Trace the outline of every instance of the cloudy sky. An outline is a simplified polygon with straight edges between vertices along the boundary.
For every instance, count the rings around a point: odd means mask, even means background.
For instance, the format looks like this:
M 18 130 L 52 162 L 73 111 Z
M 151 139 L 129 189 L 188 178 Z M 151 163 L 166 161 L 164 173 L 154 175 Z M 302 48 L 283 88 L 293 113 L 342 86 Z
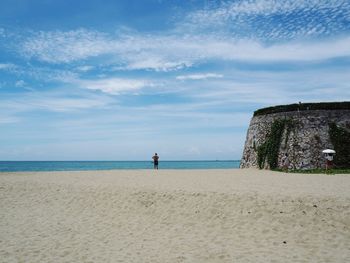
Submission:
M 196 0 L 76 0 L 0 0 L 0 160 L 147 160 L 157 151 L 163 160 L 240 159 L 249 122 L 253 112 L 258 108 L 284 103 L 350 100 L 350 2 L 346 0 L 238 0 L 234 1 Z

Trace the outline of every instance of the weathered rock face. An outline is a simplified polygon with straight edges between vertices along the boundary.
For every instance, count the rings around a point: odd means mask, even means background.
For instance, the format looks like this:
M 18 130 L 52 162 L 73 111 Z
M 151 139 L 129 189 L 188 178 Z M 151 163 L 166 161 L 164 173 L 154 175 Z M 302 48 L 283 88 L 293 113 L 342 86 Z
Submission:
M 278 166 L 282 167 L 281 160 L 285 153 L 288 153 L 290 164 L 289 168 L 294 169 L 311 169 L 324 167 L 325 160 L 322 154 L 322 150 L 328 148 L 333 149 L 329 134 L 329 123 L 334 122 L 339 126 L 349 129 L 350 125 L 350 110 L 307 110 L 305 111 L 298 111 L 284 112 L 255 116 L 252 119 L 248 130 L 243 154 L 240 165 L 241 168 L 258 167 L 257 154 L 258 147 L 264 143 L 271 130 L 272 123 L 278 119 L 290 119 L 294 123 L 293 127 L 288 133 L 286 128 L 283 133 L 278 155 Z M 263 168 L 269 168 L 266 162 Z

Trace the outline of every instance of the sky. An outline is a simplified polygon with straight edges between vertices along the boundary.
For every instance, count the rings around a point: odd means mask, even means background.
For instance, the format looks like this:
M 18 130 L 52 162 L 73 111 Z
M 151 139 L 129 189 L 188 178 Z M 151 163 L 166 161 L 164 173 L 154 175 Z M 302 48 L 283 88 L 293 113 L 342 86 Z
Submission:
M 0 160 L 148 160 L 156 151 L 162 160 L 236 160 L 241 158 L 246 134 L 252 114 L 256 109 L 269 106 L 301 102 L 350 101 L 350 2 L 346 0 L 238 0 L 234 1 L 202 0 L 75 0 L 0 0 Z

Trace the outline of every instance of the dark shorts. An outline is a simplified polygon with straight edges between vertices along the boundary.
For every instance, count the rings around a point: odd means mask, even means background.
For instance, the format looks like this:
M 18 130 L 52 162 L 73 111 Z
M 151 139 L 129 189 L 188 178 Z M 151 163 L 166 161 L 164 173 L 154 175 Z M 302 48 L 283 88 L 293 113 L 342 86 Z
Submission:
M 157 166 L 158 166 L 158 161 L 154 161 L 154 165 Z

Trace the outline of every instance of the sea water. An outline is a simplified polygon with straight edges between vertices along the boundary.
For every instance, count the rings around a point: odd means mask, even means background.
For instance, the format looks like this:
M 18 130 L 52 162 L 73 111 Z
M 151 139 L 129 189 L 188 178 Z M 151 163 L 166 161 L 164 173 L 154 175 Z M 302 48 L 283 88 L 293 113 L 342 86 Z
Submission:
M 36 171 L 70 171 L 93 170 L 110 170 L 117 169 L 115 170 L 126 169 L 153 169 L 153 163 L 150 161 L 0 161 L 0 172 Z M 227 160 L 225 161 L 163 161 L 159 162 L 159 169 L 228 169 L 239 168 L 240 160 Z

